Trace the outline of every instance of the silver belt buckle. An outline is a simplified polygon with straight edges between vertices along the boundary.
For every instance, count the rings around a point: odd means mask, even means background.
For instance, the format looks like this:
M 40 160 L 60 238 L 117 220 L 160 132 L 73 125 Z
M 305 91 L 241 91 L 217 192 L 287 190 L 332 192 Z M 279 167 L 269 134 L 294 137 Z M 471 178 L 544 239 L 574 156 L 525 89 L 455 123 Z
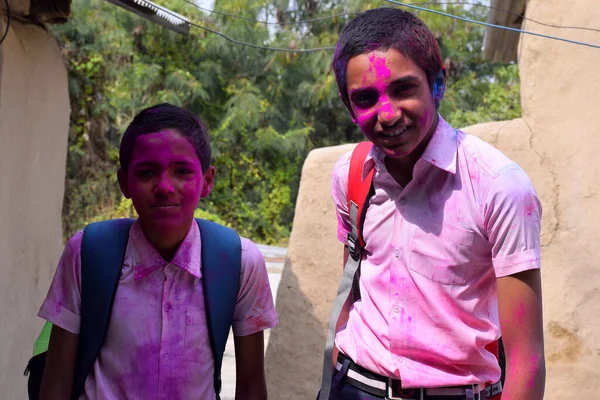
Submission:
M 393 380 L 390 378 L 388 378 L 387 391 L 387 399 L 390 400 L 414 400 L 402 397 L 395 397 L 393 396 L 392 383 Z M 420 395 L 419 398 L 420 400 L 424 400 L 424 389 L 420 388 L 422 389 L 413 389 L 416 390 L 414 391 L 419 390 Z M 414 390 L 412 389 L 407 389 L 410 390 Z

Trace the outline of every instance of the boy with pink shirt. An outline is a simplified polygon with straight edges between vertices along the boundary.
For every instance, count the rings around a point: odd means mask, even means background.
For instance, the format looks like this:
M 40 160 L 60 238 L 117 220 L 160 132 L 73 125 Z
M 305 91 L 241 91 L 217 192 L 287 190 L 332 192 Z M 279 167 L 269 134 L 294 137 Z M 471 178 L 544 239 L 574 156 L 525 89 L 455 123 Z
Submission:
M 502 397 L 506 400 L 536 400 L 544 398 L 545 374 L 540 267 L 540 238 L 541 204 L 527 174 L 515 163 L 489 144 L 451 127 L 437 112 L 446 85 L 446 74 L 436 40 L 424 23 L 412 14 L 398 9 L 380 8 L 362 13 L 343 28 L 332 63 L 343 103 L 372 146 L 363 166 L 363 179 L 374 169 L 372 191 L 362 230 L 366 245 L 362 254 L 358 284 L 360 300 L 346 302 L 337 324 L 333 362 L 334 374 L 329 400 L 386 399 L 390 398 L 451 400 L 456 399 L 478 400 L 491 398 L 491 387 L 501 379 L 497 358 L 485 348 L 502 336 L 506 357 L 506 376 Z M 338 219 L 338 239 L 345 245 L 344 264 L 349 258 L 348 238 L 352 228 L 347 196 L 351 151 L 340 158 L 334 167 L 332 191 Z
M 118 178 L 123 194 L 131 199 L 139 217 L 132 225 L 113 305 L 112 315 L 104 343 L 87 377 L 81 399 L 194 399 L 213 400 L 217 397 L 213 384 L 214 361 L 209 341 L 202 281 L 201 254 L 201 233 L 193 215 L 200 198 L 210 195 L 216 171 L 212 165 L 208 132 L 200 120 L 188 111 L 168 104 L 161 104 L 144 110 L 135 117 L 125 133 L 121 145 Z M 277 320 L 264 259 L 256 245 L 246 238 L 241 238 L 241 263 L 240 284 L 234 311 L 233 325 L 236 359 L 236 399 L 267 399 L 264 371 L 264 330 L 276 326 Z M 41 399 L 71 399 L 80 323 L 81 291 L 81 255 L 82 232 L 78 232 L 67 243 L 48 294 L 38 315 L 53 324 L 41 392 Z

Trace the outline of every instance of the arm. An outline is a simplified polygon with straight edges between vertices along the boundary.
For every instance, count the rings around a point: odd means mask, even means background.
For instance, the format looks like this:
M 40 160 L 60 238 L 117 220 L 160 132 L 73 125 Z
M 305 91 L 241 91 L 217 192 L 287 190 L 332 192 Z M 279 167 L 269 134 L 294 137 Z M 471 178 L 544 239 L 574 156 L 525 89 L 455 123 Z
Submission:
M 69 332 L 57 326 L 53 326 L 51 333 L 45 367 L 40 390 L 40 400 L 59 400 L 70 399 L 72 395 L 73 384 L 78 342 L 78 335 Z
M 235 400 L 267 400 L 267 392 L 264 367 L 264 336 L 262 331 L 246 336 L 234 336 L 234 341 L 236 360 L 236 387 Z
M 502 398 L 506 400 L 534 400 L 543 399 L 546 373 L 544 351 L 542 303 L 540 269 L 535 269 L 497 279 L 499 306 L 499 315 L 502 335 L 506 356 L 506 378 Z
M 487 196 L 485 218 L 489 239 L 492 246 L 492 261 L 497 279 L 498 306 L 500 327 L 506 354 L 506 372 L 504 390 L 502 396 L 502 400 L 538 400 L 543 398 L 545 382 L 545 370 L 543 332 L 542 301 L 540 270 L 540 239 L 542 210 L 541 203 L 527 175 L 519 169 L 509 169 L 495 179 Z

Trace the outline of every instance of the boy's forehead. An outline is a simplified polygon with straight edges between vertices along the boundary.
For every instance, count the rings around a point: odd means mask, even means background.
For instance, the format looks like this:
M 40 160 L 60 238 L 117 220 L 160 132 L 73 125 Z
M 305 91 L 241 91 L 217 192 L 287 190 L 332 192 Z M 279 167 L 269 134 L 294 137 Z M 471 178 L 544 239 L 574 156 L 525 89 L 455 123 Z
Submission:
M 387 50 L 376 50 L 371 52 L 358 55 L 350 59 L 348 63 L 346 72 L 348 91 L 366 86 L 378 86 L 406 76 L 424 75 L 424 72 L 411 60 L 394 49 Z
M 132 158 L 133 163 L 153 160 L 154 161 L 167 161 L 174 158 L 178 158 L 184 161 L 199 162 L 194 146 L 188 139 L 176 131 L 169 129 L 159 131 L 140 135 L 136 138 L 133 151 Z

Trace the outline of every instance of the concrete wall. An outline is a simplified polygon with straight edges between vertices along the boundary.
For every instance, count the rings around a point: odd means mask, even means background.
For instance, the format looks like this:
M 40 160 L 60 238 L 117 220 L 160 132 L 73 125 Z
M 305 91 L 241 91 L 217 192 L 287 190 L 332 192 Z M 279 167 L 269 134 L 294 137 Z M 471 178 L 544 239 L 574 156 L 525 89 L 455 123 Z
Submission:
M 8 36 L 1 46 L 0 67 L 0 270 L 2 277 L 0 284 L 0 384 L 2 399 L 26 399 L 27 382 L 23 372 L 32 350 L 33 343 L 43 322 L 35 316 L 48 287 L 62 249 L 61 215 L 70 110 L 66 68 L 58 46 L 48 32 L 36 25 L 24 25 L 12 19 Z M 28 8 L 17 2 L 11 2 L 15 10 Z M 6 19 L 0 18 L 0 32 L 4 32 Z
M 600 50 L 524 35 L 519 46 L 523 115 L 520 119 L 476 125 L 464 129 L 494 145 L 522 166 L 531 177 L 543 203 L 542 240 L 542 267 L 547 371 L 546 400 L 568 400 L 595 398 L 600 386 L 600 247 L 597 243 L 600 233 L 600 121 L 597 117 L 600 82 L 597 78 L 596 66 L 600 64 Z M 341 246 L 335 236 L 336 221 L 330 193 L 331 170 L 336 159 L 351 147 L 347 145 L 317 150 L 311 153 L 305 162 L 289 250 L 289 255 L 277 296 L 280 325 L 272 331 L 266 359 L 269 393 L 274 399 L 314 400 L 320 382 L 321 364 L 329 313 L 341 273 Z M 600 12 L 594 0 L 571 2 L 555 0 L 528 0 L 526 16 L 542 22 L 574 26 L 596 27 Z M 525 21 L 524 29 L 600 44 L 600 33 L 550 28 Z
M 523 83 L 521 91 L 524 119 L 532 130 L 531 146 L 542 158 L 542 166 L 552 174 L 552 204 L 556 217 L 555 221 L 543 220 L 550 230 L 548 240 L 543 250 L 543 265 L 548 373 L 548 399 L 596 398 L 600 387 L 600 247 L 597 242 L 600 232 L 600 160 L 598 153 L 600 146 L 600 127 L 598 97 L 600 82 L 597 78 L 597 67 L 600 62 L 600 50 L 525 35 L 522 40 L 520 54 L 520 72 Z M 537 20 L 572 26 L 597 27 L 600 19 L 600 10 L 597 2 L 591 0 L 572 2 L 553 0 L 531 0 L 528 4 L 528 17 Z M 600 44 L 600 33 L 579 30 L 553 29 L 525 21 L 525 29 L 581 41 Z

